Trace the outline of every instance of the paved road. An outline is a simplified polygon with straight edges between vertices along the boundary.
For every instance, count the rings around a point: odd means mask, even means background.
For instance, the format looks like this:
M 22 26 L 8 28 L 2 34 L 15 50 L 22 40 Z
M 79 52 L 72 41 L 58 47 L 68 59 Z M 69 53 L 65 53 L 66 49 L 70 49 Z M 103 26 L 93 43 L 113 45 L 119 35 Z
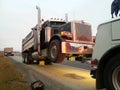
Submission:
M 82 63 L 79 61 L 71 61 L 65 60 L 61 63 L 64 65 L 72 66 L 73 67 L 82 68 L 88 70 L 92 69 L 91 68 L 89 61 L 84 63 Z
M 76 67 L 67 66 L 70 65 L 71 64 L 73 65 L 73 62 L 65 61 L 61 64 L 56 64 L 43 66 L 39 66 L 34 64 L 30 65 L 23 64 L 21 58 L 22 57 L 14 56 L 14 57 L 9 57 L 13 59 L 14 60 L 12 60 L 14 64 L 15 64 L 17 68 L 27 75 L 28 81 L 31 82 L 37 80 L 41 80 L 45 85 L 45 90 L 96 90 L 95 87 L 95 80 L 90 77 L 89 70 L 83 69 L 82 69 L 78 66 L 81 65 L 79 66 L 85 65 L 85 68 L 89 69 L 89 65 L 85 64 L 82 64 L 77 62 L 74 62 L 78 64 L 74 64 Z M 77 66 L 78 67 L 80 68 L 76 68 Z M 66 64 L 68 63 L 68 65 Z
M 61 64 L 74 67 L 81 68 L 88 70 L 92 69 L 91 68 L 89 62 L 83 63 L 82 63 L 79 61 L 70 61 L 65 59 Z M 22 57 L 18 56 L 13 57 L 16 58 L 18 62 L 21 62 L 22 64 Z

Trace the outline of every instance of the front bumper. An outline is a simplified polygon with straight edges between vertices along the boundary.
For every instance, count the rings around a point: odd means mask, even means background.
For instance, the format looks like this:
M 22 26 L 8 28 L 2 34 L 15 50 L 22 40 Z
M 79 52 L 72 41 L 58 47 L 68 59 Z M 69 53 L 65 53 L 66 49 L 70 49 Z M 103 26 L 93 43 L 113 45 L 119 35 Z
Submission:
M 78 54 L 83 55 L 88 54 L 92 54 L 93 50 L 93 44 L 86 43 L 74 42 L 66 41 L 62 41 L 61 45 L 62 43 L 62 49 L 61 47 L 62 51 L 61 49 L 62 53 L 67 54 Z

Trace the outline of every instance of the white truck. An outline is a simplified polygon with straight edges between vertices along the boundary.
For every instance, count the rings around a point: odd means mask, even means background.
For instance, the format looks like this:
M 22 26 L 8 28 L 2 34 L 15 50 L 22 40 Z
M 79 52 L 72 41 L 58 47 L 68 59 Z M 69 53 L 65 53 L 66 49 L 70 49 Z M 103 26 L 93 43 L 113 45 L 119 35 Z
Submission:
M 4 49 L 4 55 L 7 56 L 13 56 L 14 55 L 13 52 L 13 48 L 11 47 L 7 47 L 5 48 Z
M 34 27 L 33 27 L 31 32 L 24 38 L 23 37 L 22 44 L 22 55 L 24 60 L 23 62 L 31 64 L 35 59 L 38 63 L 40 60 L 44 60 L 46 64 L 48 64 L 52 62 L 59 63 L 61 63 L 64 59 L 65 57 L 70 58 L 75 57 L 75 59 L 80 60 L 82 59 L 80 58 L 87 57 L 85 58 L 91 57 L 93 48 L 92 35 L 91 26 L 90 24 L 83 21 L 75 21 L 67 22 L 63 20 L 54 19 L 45 21 L 42 23 L 40 22 L 41 20 L 40 16 L 39 18 L 40 13 L 40 9 L 41 8 L 37 7 L 38 11 L 38 24 Z
M 93 78 L 96 78 L 96 87 L 97 89 L 101 89 L 106 88 L 108 90 L 120 90 L 120 18 L 115 18 L 117 19 L 113 19 L 107 22 L 103 23 L 98 26 L 98 30 L 97 32 L 95 44 L 93 52 L 91 64 L 93 68 L 91 70 L 91 74 Z

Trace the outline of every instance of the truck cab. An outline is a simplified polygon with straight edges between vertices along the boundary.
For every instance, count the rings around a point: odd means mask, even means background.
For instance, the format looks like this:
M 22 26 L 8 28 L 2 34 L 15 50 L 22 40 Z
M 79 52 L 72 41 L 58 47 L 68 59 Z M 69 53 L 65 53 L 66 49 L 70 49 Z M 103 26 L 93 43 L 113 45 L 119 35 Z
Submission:
M 50 42 L 51 37 L 52 37 L 57 34 L 59 33 L 59 29 L 58 28 L 62 25 L 66 23 L 65 21 L 55 21 L 51 20 L 53 21 L 48 20 L 42 24 L 42 28 L 40 32 L 40 39 L 41 49 L 47 48 L 48 44 L 49 40 Z

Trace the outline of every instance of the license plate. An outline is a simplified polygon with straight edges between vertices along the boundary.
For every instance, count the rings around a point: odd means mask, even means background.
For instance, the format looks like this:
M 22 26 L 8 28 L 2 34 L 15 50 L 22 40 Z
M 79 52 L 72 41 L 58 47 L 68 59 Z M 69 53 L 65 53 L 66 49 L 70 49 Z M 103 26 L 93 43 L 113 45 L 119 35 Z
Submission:
M 70 57 L 69 60 L 71 61 L 75 61 L 75 57 Z

